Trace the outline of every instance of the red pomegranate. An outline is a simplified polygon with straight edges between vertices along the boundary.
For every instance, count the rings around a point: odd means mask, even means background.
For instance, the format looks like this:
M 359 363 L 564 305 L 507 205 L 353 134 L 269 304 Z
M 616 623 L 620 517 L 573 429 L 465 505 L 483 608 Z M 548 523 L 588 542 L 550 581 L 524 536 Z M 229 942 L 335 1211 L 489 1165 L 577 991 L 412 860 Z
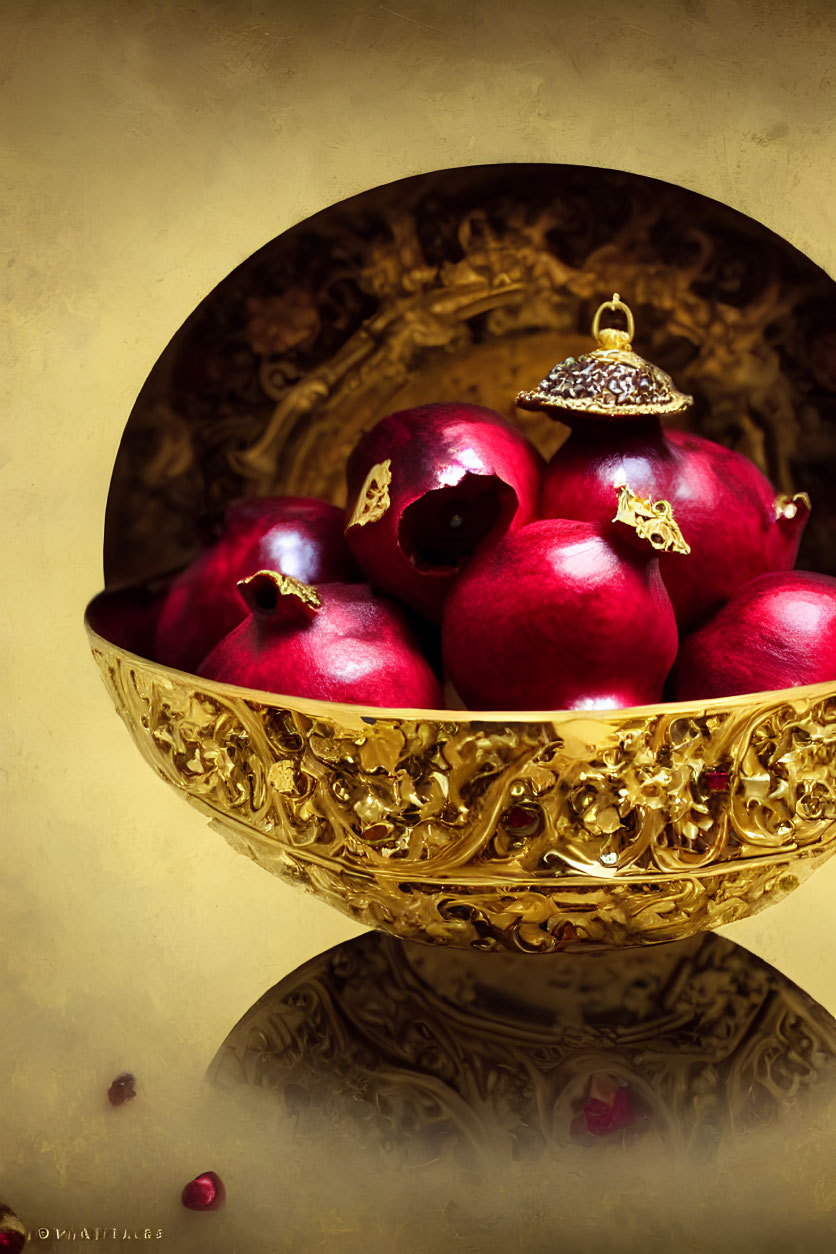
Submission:
M 157 662 L 193 672 L 212 647 L 245 618 L 247 611 L 237 589 L 237 583 L 258 569 L 274 569 L 303 582 L 350 581 L 360 577 L 342 534 L 342 512 L 330 503 L 312 498 L 282 497 L 248 499 L 231 503 L 227 510 L 221 536 L 174 579 L 164 600 L 156 632 L 154 654 Z
M 238 584 L 251 615 L 212 649 L 197 672 L 207 678 L 286 695 L 379 707 L 440 708 L 443 703 L 439 681 L 422 655 L 401 608 L 361 584 L 320 584 L 318 589 L 273 571 L 260 571 Z
M 492 410 L 469 404 L 437 403 L 389 414 L 362 438 L 348 459 L 348 501 L 346 539 L 367 579 L 431 619 L 439 621 L 445 596 L 462 565 L 482 546 L 492 544 L 507 531 L 517 528 L 536 518 L 542 460 L 521 432 Z
M 602 523 L 611 518 L 614 487 L 626 481 L 638 495 L 668 500 L 691 552 L 686 563 L 676 554 L 661 554 L 659 565 L 682 631 L 702 621 L 747 581 L 769 570 L 791 569 L 810 509 L 805 497 L 790 501 L 779 497 L 766 477 L 746 457 L 698 435 L 674 430 L 663 431 L 658 420 L 578 424 L 544 472 L 540 514 L 545 517 L 575 518 Z
M 673 700 L 704 699 L 780 689 L 836 680 L 836 579 L 825 575 L 801 571 L 766 573 L 749 582 L 706 623 L 683 641 L 670 681 Z
M 647 704 L 661 699 L 663 685 L 676 655 L 677 633 L 673 610 L 659 572 L 658 556 L 649 544 L 637 545 L 626 530 L 623 544 L 614 527 L 574 520 L 549 519 L 532 523 L 504 537 L 497 545 L 472 559 L 448 595 L 441 632 L 446 672 L 467 706 L 472 709 L 498 708 L 514 710 L 608 708 Z
M 155 657 L 155 636 L 164 598 L 161 593 L 142 588 L 124 588 L 105 591 L 99 594 L 89 606 L 87 615 L 90 625 L 96 633 L 112 643 L 142 657 L 151 658 Z
M 803 493 L 792 500 L 778 496 L 766 477 L 745 457 L 700 436 L 678 431 L 663 432 L 659 418 L 682 412 L 693 399 L 678 390 L 668 374 L 632 350 L 634 323 L 631 311 L 617 293 L 598 308 L 591 328 L 599 347 L 588 353 L 559 362 L 534 390 L 517 395 L 519 407 L 546 411 L 572 427 L 572 434 L 554 456 L 544 475 L 540 512 L 543 517 L 575 518 L 604 524 L 611 516 L 612 491 L 626 481 L 638 496 L 670 503 L 691 553 L 686 564 L 670 553 L 661 555 L 660 567 L 682 631 L 694 628 L 748 580 L 766 571 L 792 568 L 811 504 Z M 626 320 L 626 330 L 600 326 L 602 314 L 610 310 Z

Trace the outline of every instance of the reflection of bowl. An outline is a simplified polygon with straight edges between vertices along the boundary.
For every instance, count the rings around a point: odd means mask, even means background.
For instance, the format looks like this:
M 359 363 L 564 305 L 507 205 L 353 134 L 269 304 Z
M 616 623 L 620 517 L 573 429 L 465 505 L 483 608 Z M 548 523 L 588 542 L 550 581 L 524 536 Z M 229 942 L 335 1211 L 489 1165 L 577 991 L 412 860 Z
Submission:
M 836 687 L 832 684 L 716 700 L 613 711 L 473 714 L 455 711 L 379 711 L 263 694 L 186 675 L 130 654 L 95 633 L 96 613 L 87 621 L 92 649 L 118 710 L 149 764 L 209 818 L 229 843 L 269 871 L 302 884 L 359 921 L 403 937 L 457 946 L 532 951 L 670 941 L 744 917 L 787 893 L 833 850 L 836 831 Z
M 514 954 L 451 953 L 367 933 L 319 955 L 282 979 L 247 1012 L 229 1034 L 210 1067 L 210 1078 L 221 1087 L 251 1086 L 298 1124 L 299 1138 L 328 1137 L 332 1155 L 336 1131 L 352 1139 L 371 1167 L 376 1148 L 386 1146 L 395 1165 L 440 1162 L 506 1172 L 511 1160 L 551 1160 L 551 1170 L 572 1171 L 572 1143 L 595 1153 L 598 1166 L 587 1176 L 593 1190 L 604 1173 L 615 1196 L 635 1177 L 638 1143 L 648 1152 L 687 1162 L 690 1170 L 715 1158 L 720 1148 L 740 1154 L 739 1136 L 755 1137 L 769 1157 L 787 1135 L 785 1116 L 809 1098 L 808 1110 L 826 1107 L 836 1080 L 836 1021 L 802 991 L 755 956 L 721 937 L 705 936 L 633 952 L 548 957 L 534 964 Z

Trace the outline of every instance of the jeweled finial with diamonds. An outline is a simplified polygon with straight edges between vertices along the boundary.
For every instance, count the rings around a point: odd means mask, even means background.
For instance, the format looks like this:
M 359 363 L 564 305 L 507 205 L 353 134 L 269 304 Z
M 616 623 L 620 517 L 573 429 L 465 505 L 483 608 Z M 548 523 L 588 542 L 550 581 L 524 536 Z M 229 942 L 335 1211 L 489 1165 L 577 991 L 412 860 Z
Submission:
M 632 417 L 661 416 L 681 411 L 692 403 L 692 398 L 678 391 L 667 373 L 633 352 L 634 319 L 630 309 L 616 292 L 611 300 L 605 302 L 597 309 L 591 331 L 599 346 L 589 353 L 567 359 L 557 364 L 534 390 L 519 392 L 515 403 L 523 409 L 565 412 L 573 410 L 591 418 L 619 419 Z M 601 325 L 602 314 L 609 310 L 620 310 L 626 318 L 626 330 Z

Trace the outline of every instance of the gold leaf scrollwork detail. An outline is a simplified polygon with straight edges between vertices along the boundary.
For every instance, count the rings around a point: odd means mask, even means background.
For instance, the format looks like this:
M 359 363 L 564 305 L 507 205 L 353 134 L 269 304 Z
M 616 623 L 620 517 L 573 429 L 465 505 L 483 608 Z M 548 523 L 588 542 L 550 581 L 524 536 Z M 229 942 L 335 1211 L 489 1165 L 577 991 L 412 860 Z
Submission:
M 689 554 L 691 550 L 674 518 L 672 506 L 667 500 L 652 501 L 640 497 L 625 484 L 617 485 L 618 496 L 617 512 L 612 521 L 624 523 L 634 528 L 639 536 L 659 551 Z
M 382 518 L 390 506 L 389 487 L 391 483 L 391 461 L 387 459 L 371 468 L 359 492 L 346 529 L 375 522 Z

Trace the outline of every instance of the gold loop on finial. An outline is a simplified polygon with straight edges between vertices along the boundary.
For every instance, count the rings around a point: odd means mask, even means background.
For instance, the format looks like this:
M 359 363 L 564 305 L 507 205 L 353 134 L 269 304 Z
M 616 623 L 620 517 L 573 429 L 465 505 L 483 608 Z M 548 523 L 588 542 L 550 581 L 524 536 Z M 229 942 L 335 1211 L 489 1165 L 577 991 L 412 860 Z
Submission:
M 620 298 L 619 294 L 615 292 L 611 300 L 601 304 L 595 314 L 592 326 L 592 335 L 600 343 L 604 344 L 613 337 L 611 332 L 615 332 L 619 339 L 626 339 L 627 344 L 631 344 L 635 330 L 635 325 L 632 311 Z M 625 314 L 627 325 L 626 332 L 618 331 L 614 328 L 605 328 L 603 333 L 600 329 L 600 321 L 602 313 L 607 309 L 620 310 Z

